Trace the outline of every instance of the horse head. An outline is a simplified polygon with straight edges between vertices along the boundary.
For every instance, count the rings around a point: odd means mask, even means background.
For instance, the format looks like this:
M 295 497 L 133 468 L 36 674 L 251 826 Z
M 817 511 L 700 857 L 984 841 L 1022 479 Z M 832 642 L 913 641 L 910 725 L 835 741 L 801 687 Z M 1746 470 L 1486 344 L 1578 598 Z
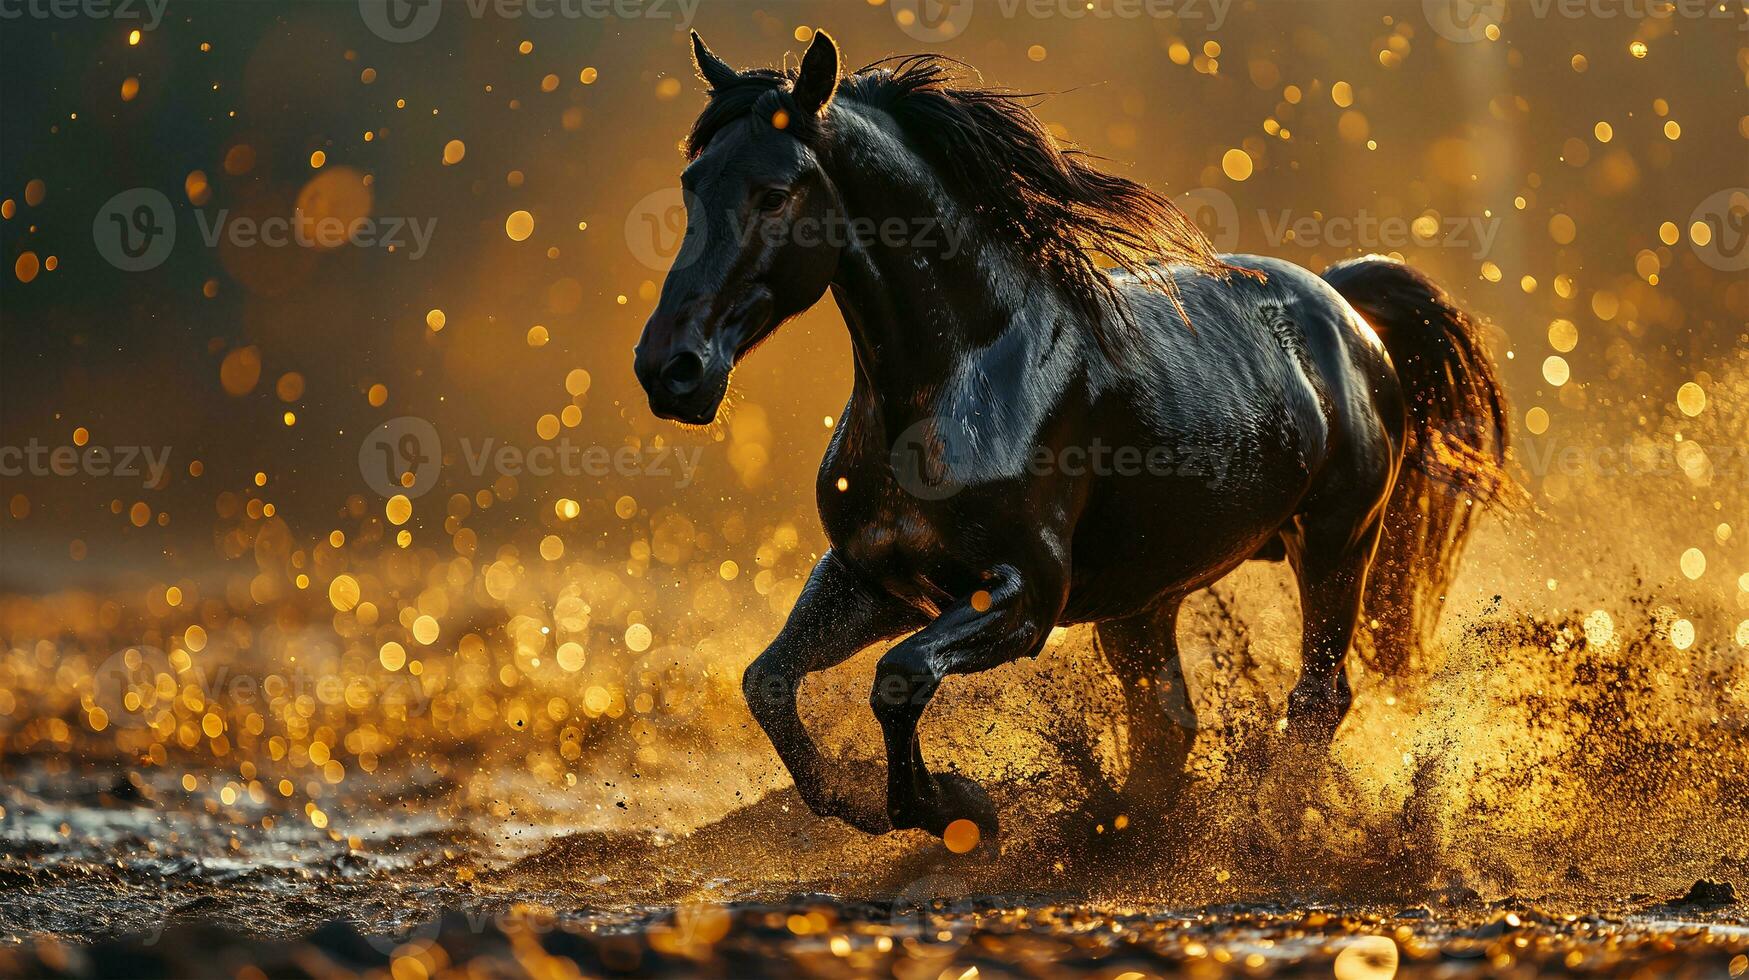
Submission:
M 706 424 L 716 419 L 735 364 L 783 323 L 821 299 L 836 271 L 844 236 L 833 234 L 845 211 L 816 154 L 824 120 L 839 80 L 839 48 L 825 32 L 816 33 L 797 71 L 736 70 L 712 53 L 695 32 L 692 36 L 697 69 L 712 97 L 693 129 L 681 182 L 688 220 L 685 238 L 635 350 L 634 368 L 655 415 L 689 424 Z

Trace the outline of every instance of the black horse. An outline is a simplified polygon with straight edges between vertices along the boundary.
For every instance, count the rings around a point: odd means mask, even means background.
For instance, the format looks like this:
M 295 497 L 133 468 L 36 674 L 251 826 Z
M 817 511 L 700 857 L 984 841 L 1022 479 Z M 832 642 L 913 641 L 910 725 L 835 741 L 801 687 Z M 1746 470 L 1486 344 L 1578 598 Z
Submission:
M 1128 698 L 1131 760 L 1124 794 L 1158 799 L 1180 779 L 1193 733 L 1171 721 L 1167 706 L 1188 704 L 1174 631 L 1181 600 L 1251 559 L 1288 560 L 1298 579 L 1304 616 L 1302 673 L 1288 700 L 1288 735 L 1317 744 L 1330 740 L 1352 701 L 1343 665 L 1366 600 L 1361 652 L 1385 673 L 1400 672 L 1431 628 L 1476 507 L 1505 487 L 1506 410 L 1478 329 L 1436 284 L 1402 263 L 1374 256 L 1341 263 L 1321 277 L 1278 259 L 1217 255 L 1171 202 L 1058 146 L 1018 95 L 956 84 L 952 62 L 922 55 L 891 59 L 841 78 L 837 45 L 818 32 L 797 69 L 735 71 L 693 35 L 695 61 L 711 95 L 686 144 L 687 238 L 636 349 L 635 369 L 656 415 L 694 425 L 715 419 L 737 361 L 830 288 L 852 335 L 856 381 L 819 472 L 817 498 L 831 549 L 819 562 L 777 639 L 745 672 L 745 697 L 811 809 L 871 832 L 919 826 L 938 836 L 961 818 L 992 834 L 998 822 L 988 795 L 967 778 L 928 771 L 915 728 L 942 679 L 1038 655 L 1055 625 L 1091 622 Z M 881 658 L 870 702 L 884 733 L 888 773 L 885 809 L 822 758 L 796 712 L 800 681 L 874 644 L 908 634 Z

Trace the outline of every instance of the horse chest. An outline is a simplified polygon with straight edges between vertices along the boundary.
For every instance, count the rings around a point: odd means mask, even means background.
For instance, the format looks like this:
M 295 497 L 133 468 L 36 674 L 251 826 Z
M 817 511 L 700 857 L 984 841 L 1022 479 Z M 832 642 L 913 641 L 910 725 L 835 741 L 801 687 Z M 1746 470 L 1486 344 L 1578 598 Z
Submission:
M 949 536 L 954 521 L 942 503 L 918 499 L 893 483 L 890 472 L 872 470 L 846 478 L 841 491 L 835 479 L 822 481 L 820 505 L 823 526 L 834 551 L 872 580 L 880 582 L 889 593 L 926 608 L 937 607 L 955 593 L 959 585 L 974 578 L 978 570 L 961 566 Z
M 834 546 L 853 552 L 856 556 L 885 561 L 928 561 L 945 548 L 943 529 L 922 506 L 889 494 L 852 496 L 847 491 L 839 499 L 827 502 L 823 509 L 826 531 Z

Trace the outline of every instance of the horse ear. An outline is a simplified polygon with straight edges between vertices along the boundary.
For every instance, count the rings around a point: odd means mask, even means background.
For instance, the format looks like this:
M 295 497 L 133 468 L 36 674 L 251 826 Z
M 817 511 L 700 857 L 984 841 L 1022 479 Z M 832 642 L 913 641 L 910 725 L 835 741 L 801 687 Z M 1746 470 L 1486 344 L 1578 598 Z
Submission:
M 793 95 L 799 109 L 810 115 L 819 113 L 830 101 L 838 85 L 839 51 L 833 39 L 824 31 L 817 31 L 803 58 L 797 79 L 794 84 Z
M 698 74 L 714 90 L 721 90 L 739 78 L 739 73 L 709 50 L 696 30 L 691 32 L 695 64 Z

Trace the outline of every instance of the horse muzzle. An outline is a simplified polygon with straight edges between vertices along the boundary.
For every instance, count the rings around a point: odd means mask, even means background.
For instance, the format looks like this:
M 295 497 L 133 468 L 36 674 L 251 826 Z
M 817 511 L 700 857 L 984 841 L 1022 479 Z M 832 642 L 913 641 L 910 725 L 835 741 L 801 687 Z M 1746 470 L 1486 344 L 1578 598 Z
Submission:
M 651 411 L 659 417 L 686 424 L 701 425 L 713 422 L 726 390 L 727 366 L 715 364 L 709 350 L 681 349 L 670 354 L 660 362 L 648 361 L 640 357 L 634 367 L 648 398 Z
M 688 339 L 666 345 L 640 345 L 633 367 L 647 395 L 652 412 L 662 418 L 696 426 L 713 422 L 726 394 L 730 372 L 737 361 L 775 328 L 771 293 L 762 287 L 749 291 L 724 314 L 713 327 L 701 330 L 681 330 L 676 323 L 663 323 L 667 337 Z M 645 337 L 653 335 L 647 325 Z M 698 308 L 688 303 L 687 310 Z

